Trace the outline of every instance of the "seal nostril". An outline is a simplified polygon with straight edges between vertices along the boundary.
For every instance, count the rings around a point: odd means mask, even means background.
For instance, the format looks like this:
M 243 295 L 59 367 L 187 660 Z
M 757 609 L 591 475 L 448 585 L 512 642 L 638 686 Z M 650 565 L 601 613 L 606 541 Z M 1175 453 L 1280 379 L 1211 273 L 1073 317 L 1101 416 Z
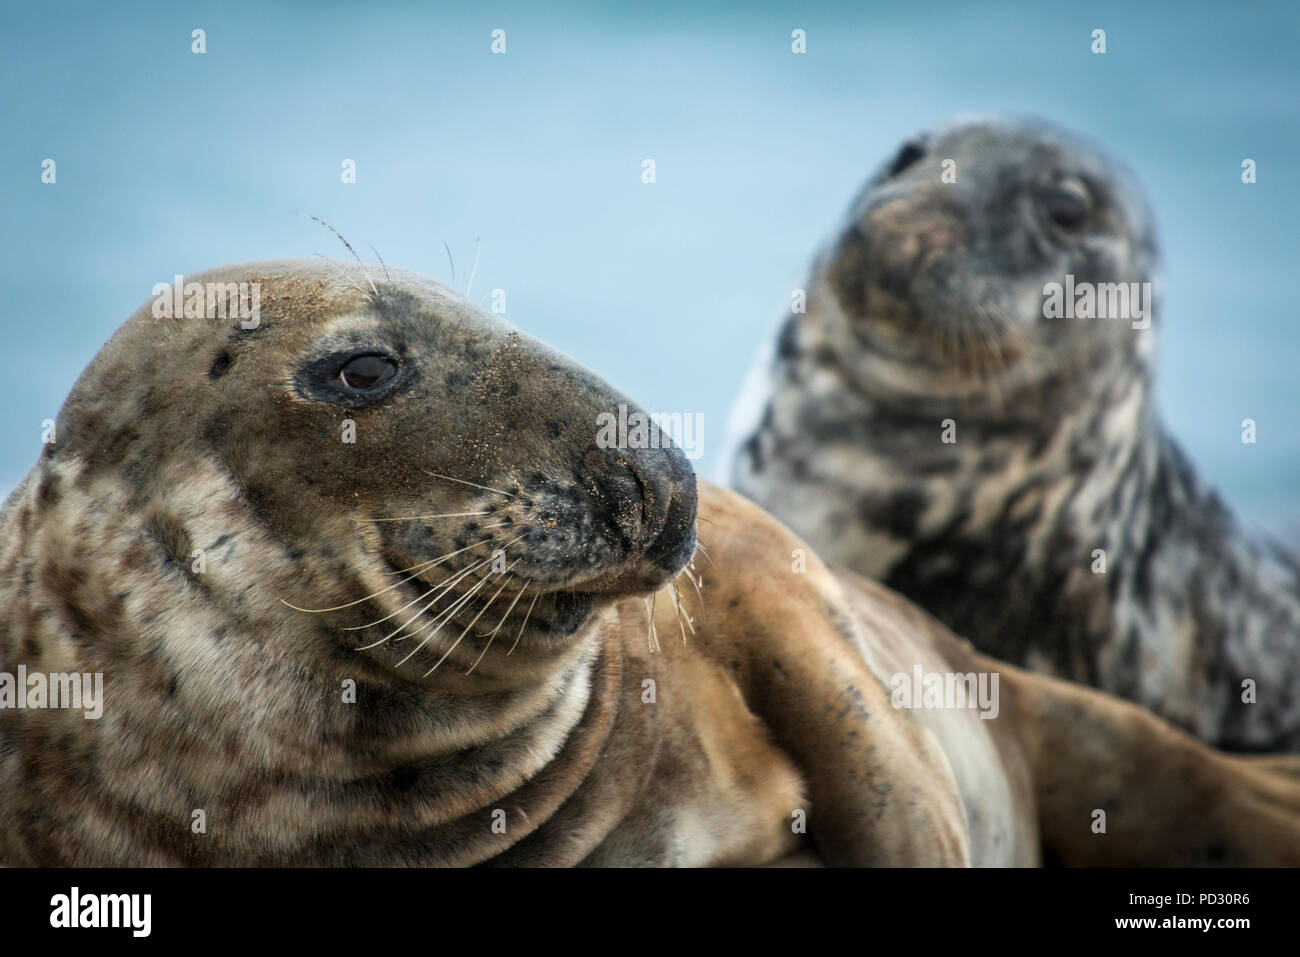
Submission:
M 636 547 L 652 522 L 651 507 L 653 496 L 639 472 L 624 458 L 620 458 L 615 461 L 631 478 L 631 487 L 627 487 L 624 495 L 615 494 L 614 509 L 615 523 L 625 536 L 630 546 Z
M 672 489 L 662 522 L 654 540 L 646 549 L 645 558 L 661 569 L 674 575 L 684 567 L 694 553 L 696 542 L 695 530 L 697 502 L 697 492 L 694 474 L 685 465 L 682 457 L 683 466 L 673 480 Z
M 627 468 L 636 483 L 641 506 L 639 514 L 639 526 L 643 528 L 650 524 L 650 494 L 639 473 L 626 462 L 620 459 L 619 464 Z

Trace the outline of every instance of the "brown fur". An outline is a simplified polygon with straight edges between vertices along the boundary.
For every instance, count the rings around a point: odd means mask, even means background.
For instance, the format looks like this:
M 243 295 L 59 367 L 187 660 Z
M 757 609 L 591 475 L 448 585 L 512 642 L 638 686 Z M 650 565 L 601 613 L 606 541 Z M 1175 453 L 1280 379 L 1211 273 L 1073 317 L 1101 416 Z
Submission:
M 0 710 L 0 862 L 10 864 L 643 865 L 770 864 L 811 852 L 830 864 L 1034 864 L 1041 843 L 1066 863 L 1295 862 L 1300 855 L 1300 783 L 1291 760 L 1247 761 L 1220 756 L 1129 705 L 980 658 L 931 619 L 890 592 L 807 558 L 804 572 L 791 567 L 802 542 L 743 498 L 700 483 L 702 599 L 682 570 L 695 543 L 696 485 L 676 450 L 597 450 L 595 415 L 628 400 L 570 361 L 420 277 L 369 270 L 376 294 L 318 264 L 280 263 L 222 270 L 220 279 L 264 279 L 262 327 L 249 333 L 223 322 L 157 320 L 142 309 L 91 364 L 59 417 L 58 439 L 0 513 L 0 671 L 103 672 L 104 717 L 90 721 L 74 710 Z M 381 403 L 344 410 L 302 385 L 302 367 L 342 341 L 399 354 L 407 380 Z M 1004 679 L 1001 716 L 895 709 L 888 677 L 917 661 L 934 670 L 997 670 Z M 454 614 L 450 627 L 404 663 L 417 641 L 379 641 L 414 595 L 456 570 L 489 588 Z M 447 553 L 481 534 L 523 573 L 494 577 L 458 560 L 393 590 L 394 571 Z M 1110 834 L 1089 832 L 1092 809 L 1109 809 Z M 345 415 L 357 423 L 355 446 L 337 439 Z M 655 592 L 656 652 L 644 597 Z M 533 583 L 541 598 L 532 618 L 523 609 Z M 191 829 L 196 809 L 206 814 L 206 832 Z M 472 515 L 489 509 L 505 530 Z

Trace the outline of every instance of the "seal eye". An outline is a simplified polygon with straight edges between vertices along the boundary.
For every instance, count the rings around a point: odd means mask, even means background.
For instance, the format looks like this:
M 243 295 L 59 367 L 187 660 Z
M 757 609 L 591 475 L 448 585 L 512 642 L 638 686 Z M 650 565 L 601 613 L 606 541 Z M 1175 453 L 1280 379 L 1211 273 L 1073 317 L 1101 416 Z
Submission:
M 383 356 L 371 355 L 364 355 L 352 359 L 343 366 L 339 373 L 339 378 L 348 388 L 360 391 L 369 390 L 391 378 L 396 372 L 396 364 Z
M 1065 229 L 1074 229 L 1081 225 L 1087 216 L 1089 205 L 1087 196 L 1076 186 L 1060 186 L 1052 189 L 1045 198 L 1046 211 L 1054 223 Z
M 925 155 L 925 148 L 918 140 L 910 140 L 903 145 L 888 169 L 888 176 L 892 177 L 898 175 L 913 165 Z

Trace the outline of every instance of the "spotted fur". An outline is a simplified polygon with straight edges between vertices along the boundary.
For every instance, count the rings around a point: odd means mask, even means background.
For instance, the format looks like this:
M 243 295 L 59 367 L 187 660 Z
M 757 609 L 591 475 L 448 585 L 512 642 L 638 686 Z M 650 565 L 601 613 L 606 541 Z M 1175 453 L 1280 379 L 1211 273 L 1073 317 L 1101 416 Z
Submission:
M 747 386 L 730 481 L 833 559 L 901 591 L 987 653 L 1127 697 L 1213 744 L 1244 750 L 1300 748 L 1300 560 L 1265 534 L 1246 529 L 1197 474 L 1157 419 L 1151 388 L 1154 330 L 1123 319 L 1043 319 L 1044 287 L 1073 273 L 1076 282 L 1152 282 L 1159 309 L 1156 245 L 1150 213 L 1130 172 L 1064 131 L 1029 121 L 980 118 L 916 139 L 869 181 L 841 229 L 812 267 L 806 314 L 790 314 Z M 1061 184 L 1077 184 L 1091 200 L 1082 228 L 1064 229 L 1045 213 L 1045 198 Z M 945 419 L 955 422 L 955 445 L 942 442 Z M 955 161 L 956 183 L 940 179 L 947 160 Z M 1105 573 L 1094 571 L 1098 549 L 1105 551 Z M 1252 681 L 1256 702 L 1242 700 Z

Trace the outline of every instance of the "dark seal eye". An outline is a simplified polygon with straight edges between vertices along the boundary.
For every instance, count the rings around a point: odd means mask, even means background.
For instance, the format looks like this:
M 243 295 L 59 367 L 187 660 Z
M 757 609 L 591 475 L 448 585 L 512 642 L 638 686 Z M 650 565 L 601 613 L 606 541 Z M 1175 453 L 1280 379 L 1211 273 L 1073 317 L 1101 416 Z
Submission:
M 369 390 L 390 379 L 396 374 L 397 368 L 395 363 L 385 357 L 376 355 L 364 355 L 352 359 L 343 366 L 339 373 L 340 380 L 349 388 L 360 391 Z
M 913 165 L 925 155 L 925 149 L 922 143 L 917 140 L 909 140 L 901 148 L 889 167 L 888 176 L 892 177 L 898 175 Z
M 1088 196 L 1077 186 L 1058 186 L 1050 190 L 1045 197 L 1045 205 L 1047 213 L 1054 223 L 1064 229 L 1074 229 L 1080 226 L 1086 218 L 1089 210 Z

